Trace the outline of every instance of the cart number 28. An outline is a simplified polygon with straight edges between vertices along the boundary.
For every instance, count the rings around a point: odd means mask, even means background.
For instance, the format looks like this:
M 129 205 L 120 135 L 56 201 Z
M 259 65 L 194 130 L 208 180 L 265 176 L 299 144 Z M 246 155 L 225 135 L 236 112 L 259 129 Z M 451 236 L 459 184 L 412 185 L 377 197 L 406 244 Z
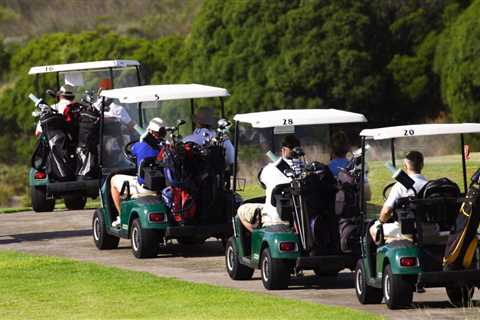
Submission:
M 293 119 L 283 119 L 283 125 L 293 125 Z
M 410 130 L 404 130 L 404 136 L 413 136 L 415 133 L 413 129 L 408 129 Z

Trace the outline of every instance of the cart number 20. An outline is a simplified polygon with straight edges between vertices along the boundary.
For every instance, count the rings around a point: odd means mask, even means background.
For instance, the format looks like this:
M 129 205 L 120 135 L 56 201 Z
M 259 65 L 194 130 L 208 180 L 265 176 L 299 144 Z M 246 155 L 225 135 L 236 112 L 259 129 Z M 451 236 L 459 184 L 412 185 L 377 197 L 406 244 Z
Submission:
M 409 129 L 411 130 L 404 130 L 404 136 L 413 136 L 415 133 L 413 129 Z
M 283 125 L 293 125 L 293 119 L 283 119 Z

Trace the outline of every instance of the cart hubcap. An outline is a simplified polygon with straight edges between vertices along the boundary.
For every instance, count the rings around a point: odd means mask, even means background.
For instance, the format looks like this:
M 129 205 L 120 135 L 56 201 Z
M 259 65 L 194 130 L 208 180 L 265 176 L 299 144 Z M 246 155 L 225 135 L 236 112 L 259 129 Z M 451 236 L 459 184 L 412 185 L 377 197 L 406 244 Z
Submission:
M 363 281 L 363 277 L 361 269 L 358 269 L 356 273 L 356 289 L 359 295 L 361 295 L 363 292 L 363 288 L 364 284 Z
M 100 222 L 98 217 L 96 217 L 94 221 L 94 227 L 93 229 L 94 233 L 94 237 L 96 241 L 98 241 L 100 237 L 99 235 L 100 233 Z
M 234 254 L 233 249 L 230 245 L 227 252 L 227 266 L 230 271 L 234 270 L 233 269 L 234 259 Z
M 389 274 L 385 274 L 384 283 L 384 295 L 386 300 L 389 300 L 390 298 L 391 285 L 390 276 Z
M 138 230 L 135 226 L 132 231 L 132 246 L 134 250 L 134 251 L 138 251 L 139 243 L 139 237 Z
M 270 273 L 268 260 L 267 257 L 265 257 L 262 262 L 262 276 L 264 280 L 264 281 L 268 282 L 269 280 L 269 273 Z

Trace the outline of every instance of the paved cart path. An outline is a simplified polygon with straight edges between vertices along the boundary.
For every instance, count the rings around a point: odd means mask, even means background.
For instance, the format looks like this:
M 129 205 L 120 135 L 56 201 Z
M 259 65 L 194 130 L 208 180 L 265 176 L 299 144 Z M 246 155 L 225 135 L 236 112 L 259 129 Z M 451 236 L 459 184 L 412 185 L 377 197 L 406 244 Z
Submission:
M 291 280 L 293 284 L 288 290 L 274 291 L 266 291 L 263 287 L 257 270 L 252 281 L 232 281 L 225 272 L 223 249 L 219 241 L 207 241 L 205 245 L 185 246 L 171 244 L 154 259 L 138 260 L 131 253 L 130 243 L 126 240 L 121 240 L 119 249 L 110 251 L 98 251 L 94 245 L 91 234 L 92 210 L 79 211 L 42 213 L 27 212 L 11 214 L 0 214 L 0 249 L 10 249 L 27 252 L 64 257 L 132 270 L 148 272 L 157 275 L 245 290 L 276 295 L 294 299 L 310 301 L 317 303 L 349 307 L 373 312 L 384 315 L 392 319 L 480 319 L 480 308 L 457 309 L 450 307 L 444 289 L 427 289 L 426 293 L 413 295 L 417 307 L 408 310 L 392 311 L 388 310 L 385 305 L 364 306 L 358 303 L 353 287 L 353 278 L 351 272 L 342 272 L 338 278 L 318 278 L 306 271 L 305 277 Z M 477 291 L 474 298 L 480 299 Z

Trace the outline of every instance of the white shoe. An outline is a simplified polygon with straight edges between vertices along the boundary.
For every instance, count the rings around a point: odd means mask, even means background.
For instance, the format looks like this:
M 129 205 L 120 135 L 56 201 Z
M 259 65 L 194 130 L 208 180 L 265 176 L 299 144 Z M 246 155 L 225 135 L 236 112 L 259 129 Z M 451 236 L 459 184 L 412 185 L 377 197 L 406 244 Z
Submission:
M 112 224 L 112 227 L 119 227 L 121 224 L 120 218 L 118 215 L 116 219 Z

